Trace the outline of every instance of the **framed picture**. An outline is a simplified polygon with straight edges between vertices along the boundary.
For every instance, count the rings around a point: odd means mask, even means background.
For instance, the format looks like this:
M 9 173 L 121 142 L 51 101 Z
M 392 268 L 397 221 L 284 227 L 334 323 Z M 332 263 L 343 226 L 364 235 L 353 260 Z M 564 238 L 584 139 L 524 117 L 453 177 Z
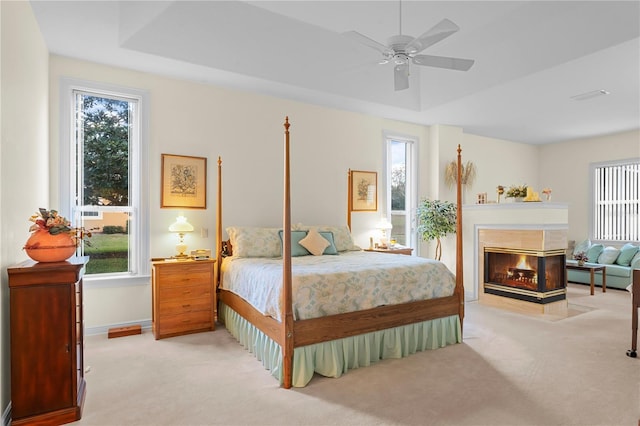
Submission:
M 161 179 L 161 208 L 170 208 L 174 207 L 181 208 L 206 209 L 206 175 L 207 159 L 203 157 L 196 157 L 166 154 L 162 154 Z
M 350 194 L 351 211 L 377 211 L 377 172 L 361 171 L 352 170 L 350 174 Z

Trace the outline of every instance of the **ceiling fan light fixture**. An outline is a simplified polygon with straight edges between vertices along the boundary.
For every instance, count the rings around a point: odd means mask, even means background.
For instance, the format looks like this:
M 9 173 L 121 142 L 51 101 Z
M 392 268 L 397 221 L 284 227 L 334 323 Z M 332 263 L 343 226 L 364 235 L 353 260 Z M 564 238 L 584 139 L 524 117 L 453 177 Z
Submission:
M 576 95 L 570 97 L 570 99 L 577 101 L 581 101 L 590 99 L 601 96 L 608 95 L 610 94 L 610 92 L 604 89 L 599 89 L 601 90 L 597 90 L 584 93 Z

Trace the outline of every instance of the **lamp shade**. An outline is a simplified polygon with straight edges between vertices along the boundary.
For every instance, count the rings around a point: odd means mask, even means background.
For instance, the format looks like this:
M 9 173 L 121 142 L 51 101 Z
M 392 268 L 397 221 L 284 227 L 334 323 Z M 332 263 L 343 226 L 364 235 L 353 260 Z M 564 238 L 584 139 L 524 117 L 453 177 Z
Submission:
M 184 237 L 185 233 L 193 232 L 194 228 L 189 222 L 188 224 L 186 217 L 181 215 L 177 217 L 176 222 L 175 222 L 169 226 L 169 231 L 172 232 L 177 233 L 179 237 L 179 242 L 176 246 L 176 250 L 178 254 L 173 257 L 180 259 L 184 259 L 189 257 L 185 254 L 187 246 L 184 242 Z
M 177 221 L 170 225 L 169 230 L 171 232 L 180 233 L 184 233 L 191 232 L 195 229 L 194 228 L 191 224 L 187 222 L 187 220 L 185 216 L 178 216 L 176 220 Z
M 385 216 L 378 222 L 377 227 L 377 228 L 382 230 L 384 231 L 392 229 L 393 227 L 392 223 L 388 220 L 386 216 Z

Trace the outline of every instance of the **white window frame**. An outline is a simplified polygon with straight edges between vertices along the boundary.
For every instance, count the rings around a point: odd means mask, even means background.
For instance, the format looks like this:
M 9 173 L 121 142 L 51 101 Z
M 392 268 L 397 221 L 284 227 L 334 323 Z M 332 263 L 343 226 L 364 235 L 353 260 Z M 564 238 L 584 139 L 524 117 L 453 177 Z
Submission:
M 130 269 L 128 273 L 85 275 L 84 282 L 89 286 L 147 285 L 150 276 L 149 255 L 149 217 L 148 144 L 149 110 L 148 91 L 101 83 L 68 78 L 62 78 L 60 84 L 60 166 L 59 173 L 60 209 L 68 217 L 80 218 L 81 212 L 77 211 L 74 198 L 75 190 L 75 168 L 76 144 L 74 135 L 75 123 L 74 107 L 75 103 L 75 90 L 109 97 L 135 99 L 139 107 L 138 122 L 133 126 L 135 134 L 131 148 L 130 169 L 130 201 L 136 219 L 130 230 L 130 238 L 134 239 L 133 249 L 130 245 L 130 255 L 129 259 Z
M 382 214 L 386 216 L 391 220 L 391 177 L 392 171 L 391 156 L 391 141 L 403 142 L 407 144 L 407 165 L 409 170 L 406 171 L 405 206 L 405 213 L 407 216 L 406 227 L 405 231 L 407 240 L 406 245 L 414 249 L 414 254 L 419 255 L 419 246 L 417 242 L 417 230 L 416 219 L 418 196 L 418 156 L 419 138 L 415 136 L 401 134 L 397 132 L 383 131 L 383 161 L 385 173 L 383 175 L 383 185 L 385 197 Z
M 605 167 L 612 167 L 630 165 L 635 165 L 637 168 L 640 163 L 640 158 L 633 158 L 629 159 L 595 163 L 591 163 L 589 176 L 590 192 L 589 227 L 589 233 L 593 241 L 604 243 L 618 244 L 638 241 L 631 235 L 632 238 L 612 239 L 600 238 L 600 235 L 596 235 L 597 222 L 599 219 L 598 207 L 598 202 L 596 191 L 596 169 Z M 631 180 L 623 189 L 618 182 L 611 182 L 611 189 L 615 188 L 616 191 L 625 191 L 624 194 L 618 194 L 618 196 L 631 201 L 627 204 L 635 204 L 635 210 L 636 218 L 640 207 L 640 199 L 633 200 L 634 195 L 638 194 L 640 182 Z M 617 225 L 626 228 L 626 237 L 630 237 L 629 232 L 637 236 L 639 231 L 638 227 L 639 225 L 636 219 L 636 223 L 621 225 Z M 613 203 L 620 204 L 614 200 Z

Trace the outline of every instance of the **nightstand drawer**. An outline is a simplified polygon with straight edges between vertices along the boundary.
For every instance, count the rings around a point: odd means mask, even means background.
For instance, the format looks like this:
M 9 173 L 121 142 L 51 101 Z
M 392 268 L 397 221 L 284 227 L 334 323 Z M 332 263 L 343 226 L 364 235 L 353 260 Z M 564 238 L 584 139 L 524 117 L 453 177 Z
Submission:
M 178 264 L 178 266 L 169 268 L 165 267 L 159 269 L 157 278 L 161 283 L 161 288 L 180 287 L 206 282 L 213 283 L 213 278 L 210 264 L 199 264 L 196 262 L 190 262 L 186 265 Z
M 162 321 L 166 317 L 173 315 L 184 315 L 197 311 L 208 311 L 210 314 L 211 306 L 211 295 L 209 292 L 208 297 L 200 298 L 188 299 L 162 300 L 160 304 L 159 316 Z
M 166 317 L 161 317 L 159 323 L 159 333 L 163 336 L 168 337 L 169 335 L 208 330 L 212 330 L 212 314 L 211 310 L 206 310 L 204 311 L 197 311 L 179 315 L 174 315 Z
M 159 292 L 161 304 L 164 302 L 187 299 L 206 299 L 210 304 L 210 300 L 212 288 L 212 284 L 206 283 L 176 287 L 170 287 L 164 286 L 160 287 Z

